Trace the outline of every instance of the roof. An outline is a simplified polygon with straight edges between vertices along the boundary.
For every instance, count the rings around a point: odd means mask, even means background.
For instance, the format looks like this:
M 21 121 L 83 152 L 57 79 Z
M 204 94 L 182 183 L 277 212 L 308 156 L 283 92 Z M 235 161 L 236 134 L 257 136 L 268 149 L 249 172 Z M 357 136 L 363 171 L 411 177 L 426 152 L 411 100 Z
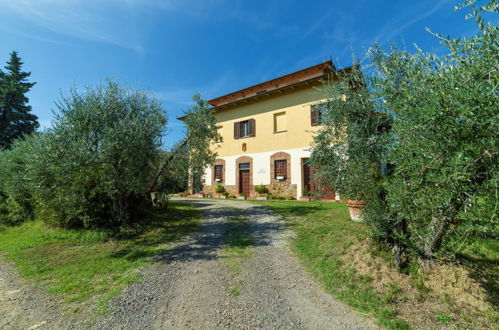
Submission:
M 229 108 L 234 105 L 248 102 L 252 100 L 257 100 L 264 96 L 269 96 L 275 93 L 281 93 L 285 90 L 290 89 L 294 89 L 299 86 L 317 83 L 330 77 L 331 74 L 335 74 L 341 71 L 347 71 L 352 68 L 347 68 L 337 71 L 330 59 L 319 64 L 260 83 L 213 99 L 209 100 L 208 103 L 213 106 L 213 111 L 218 112 Z M 177 118 L 183 120 L 185 116 Z
M 333 72 L 334 68 L 331 60 L 327 61 L 280 77 L 278 77 L 240 90 L 212 99 L 207 102 L 216 107 L 219 107 L 223 105 L 245 99 L 257 95 L 270 92 L 270 91 L 295 84 L 304 81 L 324 76 L 325 74 Z

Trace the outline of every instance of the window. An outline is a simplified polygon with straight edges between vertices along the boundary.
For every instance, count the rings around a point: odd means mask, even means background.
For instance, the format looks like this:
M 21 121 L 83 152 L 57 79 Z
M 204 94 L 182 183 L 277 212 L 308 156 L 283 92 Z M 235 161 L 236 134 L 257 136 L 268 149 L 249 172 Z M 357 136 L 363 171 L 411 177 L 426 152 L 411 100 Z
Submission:
M 214 168 L 214 172 L 215 182 L 223 182 L 223 165 L 215 165 Z
M 239 169 L 250 169 L 250 163 L 240 163 L 239 165 Z
M 275 133 L 279 132 L 283 132 L 286 131 L 286 113 L 284 112 L 280 112 L 282 113 L 278 113 L 274 114 L 274 131 Z
M 237 139 L 247 137 L 254 137 L 255 135 L 255 120 L 253 119 L 237 122 L 234 123 L 234 138 Z
M 287 175 L 287 162 L 284 158 L 284 160 L 275 160 L 274 163 L 274 171 L 275 179 L 280 180 L 285 180 Z
M 321 125 L 322 110 L 323 104 L 316 104 L 311 106 L 311 125 L 314 126 Z
M 249 121 L 243 121 L 241 122 L 240 123 L 240 137 L 246 137 L 250 135 L 249 126 Z

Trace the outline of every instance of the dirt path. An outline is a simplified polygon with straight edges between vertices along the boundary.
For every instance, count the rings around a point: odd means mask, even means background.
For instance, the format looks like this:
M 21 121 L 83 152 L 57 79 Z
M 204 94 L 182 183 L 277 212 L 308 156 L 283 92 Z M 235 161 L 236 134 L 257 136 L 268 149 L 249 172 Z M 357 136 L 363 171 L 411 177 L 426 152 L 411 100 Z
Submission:
M 26 283 L 20 279 L 16 271 L 8 264 L 4 261 L 0 259 L 0 329 L 27 329 L 50 328 L 67 328 L 69 323 L 68 320 L 63 318 L 60 311 L 58 303 L 52 298 L 43 293 L 40 289 Z
M 95 324 L 95 329 L 199 329 L 232 328 L 251 329 L 255 328 L 304 329 L 367 329 L 376 328 L 372 322 L 327 295 L 315 282 L 311 280 L 287 247 L 286 238 L 290 231 L 284 230 L 284 222 L 263 207 L 243 202 L 186 199 L 181 201 L 202 208 L 206 219 L 196 235 L 182 242 L 167 255 L 157 258 L 157 264 L 144 272 L 144 281 L 131 285 L 113 304 L 115 312 Z M 224 263 L 222 258 L 226 220 L 241 212 L 248 220 L 254 244 L 252 256 L 245 261 L 237 280 Z M 236 279 L 240 284 L 238 297 L 231 294 L 231 287 Z

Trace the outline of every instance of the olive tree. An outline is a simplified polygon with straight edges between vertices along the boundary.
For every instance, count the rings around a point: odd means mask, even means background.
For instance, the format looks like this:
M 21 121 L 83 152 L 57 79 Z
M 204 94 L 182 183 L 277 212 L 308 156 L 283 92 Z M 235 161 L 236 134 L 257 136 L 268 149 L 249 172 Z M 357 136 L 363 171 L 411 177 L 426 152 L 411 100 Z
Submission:
M 497 107 L 499 103 L 497 88 L 499 60 L 498 26 L 491 23 L 485 24 L 482 15 L 486 11 L 497 15 L 499 6 L 494 0 L 481 7 L 470 1 L 466 4 L 472 8 L 472 14 L 468 17 L 474 17 L 480 30 L 479 34 L 468 39 L 452 39 L 437 35 L 449 53 L 441 57 L 420 50 L 413 54 L 395 49 L 388 54 L 377 48 L 373 49 L 371 55 L 377 71 L 373 84 L 376 97 L 383 100 L 378 106 L 391 112 L 394 117 L 392 132 L 395 138 L 388 148 L 387 156 L 390 162 L 396 165 L 395 172 L 389 182 L 388 198 L 391 208 L 396 209 L 400 217 L 407 220 L 408 243 L 426 267 L 438 255 L 445 252 L 451 253 L 457 251 L 461 243 L 474 234 L 492 231 L 497 220 L 497 165 L 499 128 Z
M 202 98 L 198 93 L 193 98 L 193 104 L 185 112 L 183 117 L 186 127 L 186 132 L 185 136 L 174 148 L 168 157 L 163 161 L 161 166 L 154 177 L 150 186 L 150 193 L 158 188 L 158 182 L 162 181 L 165 186 L 164 180 L 168 180 L 168 171 L 176 173 L 193 177 L 197 177 L 202 170 L 207 166 L 212 164 L 216 157 L 216 153 L 212 146 L 217 143 L 221 142 L 222 138 L 218 132 L 216 121 L 213 111 L 207 101 Z
M 484 21 L 484 14 L 497 15 L 499 6 L 495 0 L 479 7 L 475 1 L 467 1 L 462 7 L 468 6 L 480 32 L 471 38 L 453 39 L 434 34 L 448 50 L 447 55 L 439 56 L 419 50 L 413 53 L 393 47 L 387 52 L 379 46 L 373 46 L 368 54 L 372 67 L 371 73 L 365 76 L 366 88 L 357 88 L 355 75 L 325 89 L 328 96 L 324 117 L 325 126 L 316 137 L 312 158 L 329 175 L 330 181 L 351 198 L 364 198 L 367 202 L 366 219 L 373 229 L 374 237 L 393 245 L 397 257 L 404 250 L 424 267 L 429 268 L 434 260 L 445 254 L 453 255 L 469 240 L 481 235 L 493 235 L 497 226 L 498 136 L 499 129 L 497 108 L 499 97 L 497 92 L 499 60 L 498 26 Z M 347 101 L 342 103 L 343 94 Z
M 166 115 L 160 103 L 144 92 L 124 88 L 112 81 L 108 81 L 94 88 L 90 87 L 81 93 L 74 89 L 57 103 L 58 110 L 53 121 L 53 126 L 45 134 L 43 144 L 39 152 L 34 154 L 30 173 L 37 210 L 45 219 L 67 227 L 94 227 L 98 226 L 117 227 L 129 224 L 139 205 L 138 201 L 145 199 L 152 168 L 151 163 L 159 156 L 157 152 L 166 123 Z

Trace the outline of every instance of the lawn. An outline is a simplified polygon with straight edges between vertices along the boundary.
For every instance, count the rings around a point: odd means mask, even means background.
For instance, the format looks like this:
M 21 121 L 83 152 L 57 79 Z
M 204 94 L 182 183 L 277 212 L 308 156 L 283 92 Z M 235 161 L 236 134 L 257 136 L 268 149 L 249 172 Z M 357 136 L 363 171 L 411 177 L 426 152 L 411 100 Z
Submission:
M 498 321 L 494 306 L 497 302 L 497 258 L 497 253 L 491 255 L 491 243 L 497 248 L 497 242 L 480 243 L 482 259 L 487 259 L 491 266 L 478 273 L 476 268 L 463 267 L 462 262 L 443 264 L 435 267 L 433 274 L 428 275 L 417 271 L 407 274 L 401 273 L 392 265 L 390 253 L 375 245 L 369 239 L 369 231 L 366 225 L 351 221 L 346 205 L 342 203 L 301 202 L 297 201 L 250 201 L 267 207 L 285 219 L 296 235 L 292 242 L 292 248 L 307 269 L 322 285 L 331 294 L 357 310 L 373 315 L 379 324 L 390 329 L 424 328 L 450 326 L 460 328 L 479 328 L 488 327 Z
M 69 314 L 83 312 L 100 314 L 106 312 L 109 301 L 121 293 L 128 284 L 140 279 L 138 271 L 141 267 L 148 265 L 153 256 L 167 252 L 171 243 L 196 230 L 200 219 L 200 212 L 192 206 L 181 204 L 171 203 L 168 209 L 153 209 L 148 211 L 141 224 L 137 226 L 124 237 L 117 239 L 102 231 L 76 230 L 66 230 L 49 227 L 41 221 L 28 222 L 16 227 L 7 227 L 0 231 L 0 254 L 13 263 L 22 276 L 28 278 L 44 288 L 49 293 L 55 295 L 63 300 Z

